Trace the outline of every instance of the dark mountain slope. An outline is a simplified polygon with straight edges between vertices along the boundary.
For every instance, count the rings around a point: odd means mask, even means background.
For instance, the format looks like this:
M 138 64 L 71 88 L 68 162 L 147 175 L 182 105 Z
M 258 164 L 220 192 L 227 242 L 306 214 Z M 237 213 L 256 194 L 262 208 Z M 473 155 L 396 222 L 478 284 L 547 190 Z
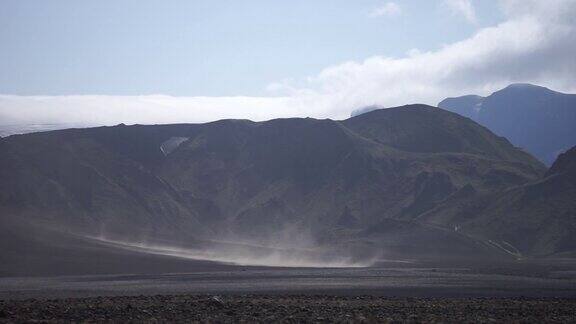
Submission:
M 419 217 L 419 221 L 450 223 L 464 233 L 481 237 L 489 237 L 499 244 L 509 246 L 512 250 L 521 252 L 525 254 L 542 256 L 560 253 L 574 253 L 576 249 L 576 147 L 561 155 L 542 179 L 531 183 L 508 189 L 501 193 L 490 194 L 482 196 L 469 191 L 456 199 L 450 199 L 435 209 Z
M 419 105 L 412 105 L 396 109 L 379 110 L 360 115 L 349 119 L 343 122 L 349 128 L 366 137 L 401 150 L 412 152 L 433 153 L 469 153 L 499 160 L 514 161 L 531 164 L 536 168 L 541 167 L 540 163 L 536 162 L 531 156 L 515 148 L 504 138 L 498 138 L 488 130 L 469 120 L 458 115 L 429 106 Z
M 155 254 L 148 254 L 128 249 L 124 249 L 88 238 L 24 222 L 2 219 L 0 230 L 0 245 L 2 249 L 0 256 L 0 277 L 9 276 L 42 276 L 65 275 L 117 274 L 128 273 L 134 274 L 167 273 L 181 273 L 193 271 L 220 271 L 233 269 L 235 266 L 206 261 L 200 261 Z
M 454 98 L 449 98 L 439 103 L 438 107 L 455 112 L 470 118 L 487 127 L 496 134 L 506 137 L 515 145 L 525 149 L 547 164 L 551 164 L 558 154 L 576 144 L 576 95 L 556 92 L 546 88 L 527 84 L 514 84 L 487 97 L 469 96 Z
M 545 176 L 550 176 L 558 174 L 573 175 L 576 173 L 576 146 L 569 150 L 564 153 L 560 154 L 558 158 L 547 172 Z
M 433 107 L 415 105 L 376 111 L 344 121 L 305 119 L 281 119 L 258 123 L 240 120 L 228 120 L 198 125 L 124 126 L 66 130 L 6 137 L 0 140 L 0 220 L 4 227 L 16 221 L 21 229 L 32 223 L 36 232 L 42 229 L 78 236 L 102 237 L 129 242 L 167 242 L 175 246 L 187 246 L 206 239 L 277 247 L 281 249 L 313 249 L 356 256 L 386 253 L 417 256 L 432 251 L 445 256 L 490 255 L 495 250 L 478 239 L 471 239 L 446 230 L 449 220 L 434 226 L 418 222 L 418 217 L 469 188 L 486 195 L 531 182 L 541 177 L 545 170 L 538 161 L 468 119 Z M 18 240 L 25 240 L 26 234 L 19 231 Z M 12 242 L 12 248 L 27 242 Z M 18 253 L 12 252 L 11 257 L 18 261 Z
M 402 121 L 394 115 L 402 111 L 424 120 L 428 114 L 437 114 L 470 124 L 466 130 L 483 140 L 466 143 L 473 154 L 459 154 L 466 149 L 445 150 L 437 149 L 435 154 L 414 153 L 402 149 L 396 142 L 384 143 L 364 132 L 373 126 L 358 120 L 349 120 L 341 123 L 329 120 L 297 119 L 276 120 L 264 123 L 244 125 L 242 129 L 224 127 L 227 121 L 219 123 L 217 132 L 211 125 L 183 144 L 167 158 L 160 172 L 161 176 L 181 192 L 188 192 L 212 207 L 212 212 L 219 216 L 210 218 L 233 223 L 245 230 L 271 234 L 270 228 L 283 229 L 290 223 L 306 224 L 307 229 L 325 230 L 327 225 L 335 225 L 345 213 L 364 227 L 390 217 L 409 219 L 466 184 L 473 183 L 480 190 L 494 190 L 533 179 L 542 173 L 540 164 L 528 155 L 514 149 L 509 143 L 492 135 L 484 129 L 455 115 L 431 107 L 415 106 L 374 112 L 397 120 L 396 125 L 402 125 Z M 424 138 L 435 137 L 434 131 L 417 127 L 412 131 L 407 120 L 406 129 L 393 129 L 388 138 L 400 138 L 411 131 Z M 499 152 L 507 152 L 506 158 L 498 158 Z M 436 128 L 446 128 L 441 124 Z M 383 122 L 383 128 L 389 127 Z
M 61 227 L 71 231 L 94 235 L 106 231 L 129 237 L 137 227 L 138 236 L 164 229 L 163 235 L 172 235 L 179 229 L 186 228 L 186 232 L 197 233 L 202 231 L 196 215 L 182 200 L 177 192 L 144 165 L 153 165 L 154 159 L 162 159 L 161 154 L 149 149 L 156 145 L 151 135 L 140 137 L 141 126 L 134 126 L 126 133 L 126 125 L 117 127 L 80 130 L 68 130 L 9 137 L 0 143 L 0 199 L 3 215 L 34 219 L 34 223 L 43 223 L 51 227 Z M 153 135 L 157 129 L 151 127 L 150 131 Z

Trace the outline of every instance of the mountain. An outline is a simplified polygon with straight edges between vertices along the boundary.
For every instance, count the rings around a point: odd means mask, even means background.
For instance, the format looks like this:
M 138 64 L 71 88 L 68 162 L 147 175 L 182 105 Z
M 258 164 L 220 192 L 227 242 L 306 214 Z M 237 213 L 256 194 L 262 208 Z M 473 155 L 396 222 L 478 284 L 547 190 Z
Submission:
M 488 231 L 472 236 L 454 231 L 452 219 L 422 217 L 454 200 L 467 200 L 467 194 L 489 196 L 539 181 L 547 170 L 531 156 L 469 119 L 438 108 L 421 105 L 376 110 L 342 121 L 295 118 L 256 122 L 244 120 L 224 120 L 206 124 L 142 125 L 71 129 L 12 136 L 0 139 L 0 225 L 3 235 L 0 259 L 11 268 L 0 268 L 0 274 L 12 275 L 25 273 L 32 263 L 39 274 L 60 272 L 71 273 L 80 259 L 84 268 L 98 257 L 101 272 L 120 271 L 118 251 L 124 249 L 174 255 L 192 254 L 200 258 L 258 265 L 319 265 L 330 266 L 368 264 L 374 259 L 393 257 L 452 257 L 456 258 L 502 257 L 510 253 L 488 242 L 493 236 Z M 520 220 L 509 229 L 522 226 Z
M 498 193 L 480 194 L 471 189 L 464 191 L 457 198 L 449 199 L 442 204 L 418 217 L 421 222 L 446 224 L 450 223 L 461 232 L 472 236 L 491 237 L 495 244 L 500 244 L 505 248 L 516 253 L 539 256 L 560 255 L 576 255 L 576 146 L 561 155 L 541 179 L 528 183 L 510 188 Z
M 556 92 L 543 87 L 527 84 L 513 84 L 486 97 L 474 96 L 466 96 L 446 99 L 439 103 L 439 107 L 472 119 L 499 135 L 507 138 L 515 145 L 525 149 L 549 166 L 559 154 L 576 144 L 576 95 Z

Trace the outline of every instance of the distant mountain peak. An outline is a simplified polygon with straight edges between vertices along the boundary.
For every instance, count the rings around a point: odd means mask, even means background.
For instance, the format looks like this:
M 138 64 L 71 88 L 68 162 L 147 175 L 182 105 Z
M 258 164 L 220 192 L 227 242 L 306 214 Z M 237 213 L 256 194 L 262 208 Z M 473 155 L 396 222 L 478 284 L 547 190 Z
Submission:
M 381 105 L 375 104 L 373 105 L 371 105 L 359 108 L 351 112 L 351 113 L 350 117 L 353 117 L 369 112 L 376 110 L 383 109 L 387 108 Z
M 539 88 L 548 89 L 544 87 L 528 83 L 513 83 L 511 84 L 505 88 L 518 89 L 524 89 L 535 88 Z
M 448 110 L 469 118 L 485 126 L 498 135 L 506 137 L 516 146 L 524 148 L 550 166 L 559 153 L 576 144 L 576 95 L 558 92 L 541 86 L 525 83 L 515 83 L 493 93 L 487 97 L 483 97 L 471 95 L 445 99 L 438 104 L 440 108 Z
M 520 94 L 537 94 L 535 95 L 544 94 L 561 94 L 560 92 L 554 91 L 550 89 L 545 87 L 527 83 L 514 83 L 500 90 L 494 92 L 492 95 L 496 95 L 505 93 Z

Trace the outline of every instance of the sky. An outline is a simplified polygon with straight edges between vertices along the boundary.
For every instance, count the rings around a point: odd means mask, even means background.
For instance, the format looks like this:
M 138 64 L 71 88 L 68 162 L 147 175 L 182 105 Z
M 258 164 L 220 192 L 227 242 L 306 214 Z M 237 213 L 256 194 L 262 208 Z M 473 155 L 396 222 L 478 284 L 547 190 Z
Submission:
M 353 109 L 375 104 L 389 107 L 412 103 L 436 104 L 445 97 L 474 93 L 484 95 L 515 82 L 535 83 L 566 92 L 576 92 L 576 0 L 402 0 L 388 1 L 366 0 L 294 0 L 290 1 L 254 0 L 109 0 L 89 1 L 67 0 L 1 0 L 0 8 L 0 124 L 61 123 L 91 126 L 140 123 L 205 122 L 225 118 L 242 118 L 260 120 L 282 117 L 346 118 Z

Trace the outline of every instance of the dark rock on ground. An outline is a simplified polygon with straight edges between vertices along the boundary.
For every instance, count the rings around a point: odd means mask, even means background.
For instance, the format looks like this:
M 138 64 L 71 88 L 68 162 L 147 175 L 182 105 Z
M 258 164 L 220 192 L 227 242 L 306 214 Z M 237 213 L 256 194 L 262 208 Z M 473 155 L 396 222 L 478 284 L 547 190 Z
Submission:
M 6 317 L 0 319 L 0 323 L 19 322 L 207 322 L 281 322 L 285 323 L 314 322 L 326 323 L 341 322 L 369 323 L 374 322 L 413 322 L 436 323 L 488 322 L 503 323 L 517 322 L 532 323 L 567 323 L 576 320 L 574 310 L 576 306 L 576 300 L 570 299 L 492 298 L 473 298 L 461 299 L 439 298 L 386 298 L 369 296 L 289 295 L 274 296 L 254 295 L 224 296 L 222 306 L 216 306 L 212 296 L 178 295 L 157 295 L 153 296 L 121 297 L 104 297 L 81 299 L 0 301 L 0 307 L 9 311 Z

